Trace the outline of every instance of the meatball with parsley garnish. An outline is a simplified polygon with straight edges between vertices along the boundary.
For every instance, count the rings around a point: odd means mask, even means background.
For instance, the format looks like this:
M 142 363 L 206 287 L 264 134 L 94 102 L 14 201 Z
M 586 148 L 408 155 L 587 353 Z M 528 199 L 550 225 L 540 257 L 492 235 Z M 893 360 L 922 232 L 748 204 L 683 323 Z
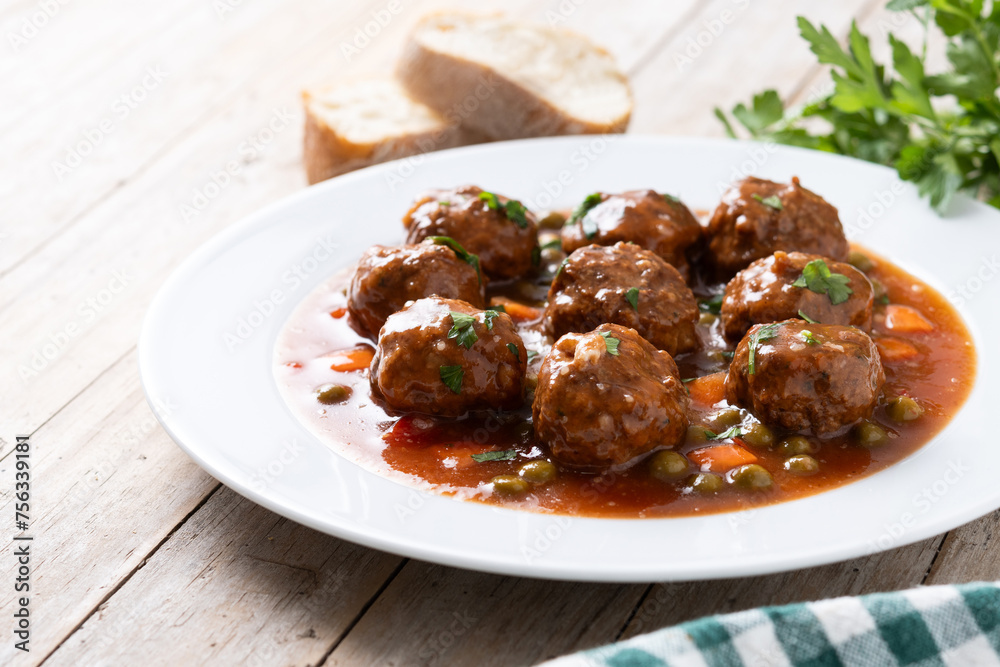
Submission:
M 707 229 L 707 259 L 720 278 L 727 279 L 756 260 L 767 256 L 779 250 L 817 254 L 841 262 L 847 262 L 849 249 L 837 209 L 818 195 L 802 187 L 795 176 L 789 185 L 753 177 L 749 177 L 736 184 L 727 191 L 712 216 Z
M 363 254 L 356 267 L 348 288 L 348 310 L 355 327 L 362 333 L 374 338 L 390 315 L 402 309 L 407 302 L 434 295 L 465 301 L 478 308 L 485 305 L 485 281 L 480 272 L 477 258 L 467 252 L 451 238 L 435 237 L 422 243 L 397 247 L 373 246 Z
M 518 201 L 470 185 L 448 190 L 434 190 L 420 197 L 404 217 L 408 243 L 416 243 L 428 237 L 445 236 L 453 238 L 469 252 L 479 256 L 482 270 L 489 278 L 500 280 L 522 277 L 536 268 L 539 262 L 539 251 L 536 217 Z
M 829 324 L 811 324 L 798 319 L 753 326 L 738 344 L 725 381 L 726 399 L 729 403 L 747 409 L 766 425 L 798 432 L 827 436 L 870 417 L 877 404 L 885 379 L 879 353 L 872 339 L 864 332 L 854 327 Z
M 655 253 L 678 270 L 686 280 L 689 276 L 689 253 L 697 246 L 703 230 L 690 210 L 676 197 L 651 190 L 635 190 L 619 194 L 595 193 L 588 196 L 575 210 L 562 231 L 562 246 L 567 253 L 591 244 L 610 246 L 620 242 L 631 242 Z
M 726 287 L 721 307 L 722 328 L 727 338 L 738 341 L 752 325 L 769 323 L 796 317 L 809 321 L 856 326 L 867 332 L 871 330 L 873 313 L 874 291 L 865 274 L 848 264 L 805 253 L 777 251 L 772 255 L 754 262 L 735 276 Z
M 523 404 L 527 355 L 526 350 L 513 322 L 507 314 L 496 310 L 481 310 L 463 301 L 431 297 L 415 301 L 400 311 L 388 317 L 380 332 L 375 354 L 370 367 L 370 381 L 373 395 L 393 410 L 447 416 L 460 416 L 470 411 L 490 409 L 515 409 Z
M 689 401 L 675 363 L 669 354 L 654 347 L 632 329 L 613 324 L 605 324 L 588 333 L 565 335 L 556 342 L 542 364 L 532 407 L 535 435 L 557 462 L 567 466 L 592 469 L 624 464 L 657 448 L 671 448 L 683 442 L 688 424 L 686 413 Z
M 699 315 L 697 302 L 677 270 L 654 253 L 631 243 L 618 243 L 612 246 L 587 246 L 574 251 L 563 263 L 552 282 L 544 315 L 544 325 L 551 336 L 557 338 L 569 332 L 589 332 L 604 323 L 613 323 L 632 328 L 652 344 L 672 355 L 693 350 L 698 346 L 696 327 Z

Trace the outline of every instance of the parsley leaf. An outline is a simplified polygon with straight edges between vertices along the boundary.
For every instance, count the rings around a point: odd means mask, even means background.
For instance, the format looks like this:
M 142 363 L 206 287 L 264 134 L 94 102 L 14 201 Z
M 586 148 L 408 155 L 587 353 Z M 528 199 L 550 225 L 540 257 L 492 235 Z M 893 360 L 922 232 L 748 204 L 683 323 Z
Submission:
M 453 324 L 447 335 L 447 338 L 457 340 L 458 344 L 469 350 L 478 339 L 474 326 L 476 318 L 472 316 L 454 311 L 450 312 Z
M 514 460 L 517 456 L 517 450 L 513 449 L 508 450 L 493 451 L 475 454 L 471 454 L 470 456 L 474 461 L 479 462 L 499 461 L 508 460 Z
M 944 213 L 957 192 L 964 191 L 1000 208 L 1000 87 L 1000 12 L 995 4 L 975 0 L 890 0 L 887 7 L 890 11 L 915 13 L 924 29 L 923 48 L 917 52 L 886 30 L 890 62 L 876 63 L 868 37 L 852 24 L 844 46 L 826 26 L 816 26 L 799 16 L 798 29 L 821 65 L 830 65 L 832 84 L 829 92 L 802 105 L 788 108 L 773 89 L 754 95 L 751 105 L 737 104 L 729 115 L 716 108 L 715 113 L 730 136 L 737 137 L 736 122 L 753 138 L 847 155 L 894 167 L 901 178 L 912 182 L 937 212 Z M 930 72 L 926 44 L 939 36 L 944 43 L 947 65 Z
M 752 194 L 752 198 L 757 201 L 775 210 L 779 211 L 783 210 L 783 205 L 780 199 L 777 195 L 772 195 L 763 198 L 757 194 Z
M 782 323 L 773 323 L 767 325 L 761 326 L 755 331 L 750 336 L 748 344 L 749 351 L 748 358 L 748 374 L 753 376 L 756 372 L 755 362 L 756 350 L 760 343 L 775 338 Z
M 814 345 L 821 344 L 819 340 L 811 331 L 807 330 L 802 330 L 800 333 L 805 342 L 810 345 Z
M 606 331 L 604 332 L 600 332 L 600 336 L 604 339 L 606 349 L 609 354 L 613 356 L 618 356 L 619 354 L 618 348 L 620 341 L 620 339 L 613 337 L 611 333 Z
M 799 317 L 806 321 L 807 323 L 812 324 L 819 323 L 811 318 L 800 309 L 798 312 Z
M 551 249 L 562 250 L 562 245 L 561 238 L 558 237 L 545 243 L 540 246 L 540 249 L 543 250 Z
M 486 326 L 488 330 L 493 330 L 493 321 L 498 315 L 499 317 L 500 312 L 492 308 L 484 310 L 484 321 Z
M 583 219 L 582 230 L 586 238 L 590 239 L 597 233 L 598 229 L 596 222 L 592 221 L 587 221 L 586 217 L 588 212 L 602 202 L 602 196 L 600 192 L 596 192 L 587 196 L 577 207 L 573 212 L 566 224 L 567 226 L 572 225 Z
M 478 198 L 486 203 L 488 209 L 493 210 L 499 210 L 500 206 L 497 196 L 491 192 L 484 191 L 479 193 Z
M 742 426 L 736 425 L 718 434 L 714 433 L 708 429 L 704 429 L 707 440 L 723 440 L 739 436 L 744 434 L 745 430 Z
M 475 269 L 480 283 L 482 282 L 482 276 L 479 259 L 477 255 L 467 252 L 462 245 L 452 238 L 447 236 L 430 236 L 425 240 L 429 240 L 435 244 L 440 245 L 444 245 L 452 249 L 461 260 L 466 262 Z
M 442 206 L 450 206 L 451 202 L 447 200 L 440 200 L 439 199 L 438 204 Z
M 627 290 L 625 297 L 628 302 L 635 311 L 638 312 L 639 289 L 636 287 L 632 287 Z
M 662 193 L 663 198 L 669 203 L 679 203 L 680 199 L 676 196 L 666 193 Z
M 533 359 L 538 356 L 539 352 L 532 350 L 527 350 L 526 353 L 527 353 L 527 357 L 526 361 L 530 364 Z
M 513 354 L 518 362 L 520 361 L 519 350 L 516 344 L 512 343 L 507 343 L 506 346 L 509 351 Z
M 813 292 L 827 295 L 833 305 L 838 305 L 848 300 L 853 291 L 848 285 L 850 279 L 845 275 L 831 272 L 825 261 L 820 258 L 809 262 L 804 268 L 801 275 L 791 284 L 795 287 L 806 288 Z
M 698 305 L 701 311 L 717 315 L 721 314 L 721 307 L 724 295 L 723 292 L 712 296 L 706 299 L 699 300 Z
M 569 260 L 569 255 L 562 260 L 553 277 L 553 278 L 557 278 L 561 273 L 567 264 Z
M 461 387 L 464 374 L 464 371 L 460 365 L 442 365 L 439 370 L 440 378 L 451 391 L 457 394 L 461 393 Z
M 520 229 L 526 229 L 528 225 L 525 208 L 521 202 L 517 200 L 508 200 L 505 204 L 501 205 L 497 196 L 491 192 L 484 191 L 478 194 L 479 199 L 485 202 L 488 209 L 496 211 L 502 210 L 507 218 L 516 224 Z

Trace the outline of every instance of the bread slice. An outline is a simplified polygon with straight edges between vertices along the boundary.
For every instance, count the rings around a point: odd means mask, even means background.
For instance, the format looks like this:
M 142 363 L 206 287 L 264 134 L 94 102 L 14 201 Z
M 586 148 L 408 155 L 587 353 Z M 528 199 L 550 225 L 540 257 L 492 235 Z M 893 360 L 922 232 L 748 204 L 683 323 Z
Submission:
M 475 142 L 483 139 L 467 132 L 455 123 L 449 123 L 432 109 L 411 99 L 392 76 L 373 76 L 334 84 L 312 88 L 302 92 L 305 110 L 304 159 L 308 180 L 312 184 L 355 169 L 394 159 Z
M 628 82 L 609 53 L 576 33 L 508 20 L 500 15 L 481 15 L 444 11 L 424 17 L 412 31 L 398 66 L 399 79 L 411 96 L 442 114 L 446 119 L 482 132 L 495 140 L 569 134 L 624 132 L 630 119 L 632 104 Z

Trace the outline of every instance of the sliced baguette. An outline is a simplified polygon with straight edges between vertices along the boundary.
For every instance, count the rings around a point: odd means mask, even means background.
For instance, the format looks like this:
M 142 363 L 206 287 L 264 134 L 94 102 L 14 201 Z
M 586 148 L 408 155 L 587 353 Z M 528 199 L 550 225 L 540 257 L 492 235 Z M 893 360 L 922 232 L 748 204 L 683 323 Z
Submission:
M 317 87 L 302 91 L 305 110 L 304 159 L 308 180 L 312 184 L 355 169 L 394 159 L 475 142 L 482 139 L 445 120 L 433 110 L 409 97 L 395 79 L 389 76 L 373 77 Z
M 398 76 L 410 95 L 450 120 L 481 132 L 494 139 L 503 139 L 570 134 L 624 132 L 630 119 L 632 104 L 628 82 L 607 52 L 580 35 L 563 30 L 516 22 L 497 15 L 481 15 L 445 11 L 422 18 L 411 34 L 398 66 Z

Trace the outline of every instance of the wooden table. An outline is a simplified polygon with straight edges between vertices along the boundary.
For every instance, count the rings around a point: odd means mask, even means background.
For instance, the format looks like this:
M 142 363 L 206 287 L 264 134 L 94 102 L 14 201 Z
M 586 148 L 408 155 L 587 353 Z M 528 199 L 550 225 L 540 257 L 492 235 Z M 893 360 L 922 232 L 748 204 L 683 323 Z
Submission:
M 30 654 L 14 650 L 11 631 L 17 602 L 14 526 L 4 527 L 1 664 L 114 665 L 527 664 L 708 614 L 766 604 L 998 577 L 1000 550 L 990 548 L 1000 513 L 911 546 L 817 569 L 747 579 L 677 584 L 593 585 L 511 578 L 448 568 L 382 553 L 312 531 L 250 503 L 200 470 L 159 428 L 142 394 L 136 368 L 136 339 L 147 305 L 172 270 L 207 238 L 263 206 L 302 188 L 300 88 L 326 79 L 390 68 L 403 36 L 419 15 L 442 2 L 424 0 L 321 3 L 304 0 L 176 0 L 167 4 L 109 0 L 64 4 L 42 1 L 8 3 L 1 11 L 5 37 L 0 62 L 3 173 L 0 224 L 0 310 L 3 522 L 14 521 L 15 435 L 31 435 Z M 904 35 L 917 32 L 913 20 L 891 21 L 878 0 L 843 0 L 834 4 L 784 0 L 544 0 L 493 0 L 477 4 L 525 18 L 569 26 L 607 45 L 631 77 L 636 98 L 632 132 L 719 136 L 711 111 L 771 85 L 800 100 L 825 80 L 795 28 L 793 16 L 802 12 L 844 36 L 852 16 L 882 44 L 888 29 Z M 218 175 L 234 159 L 240 169 L 227 179 Z M 348 62 L 342 43 L 358 47 Z

